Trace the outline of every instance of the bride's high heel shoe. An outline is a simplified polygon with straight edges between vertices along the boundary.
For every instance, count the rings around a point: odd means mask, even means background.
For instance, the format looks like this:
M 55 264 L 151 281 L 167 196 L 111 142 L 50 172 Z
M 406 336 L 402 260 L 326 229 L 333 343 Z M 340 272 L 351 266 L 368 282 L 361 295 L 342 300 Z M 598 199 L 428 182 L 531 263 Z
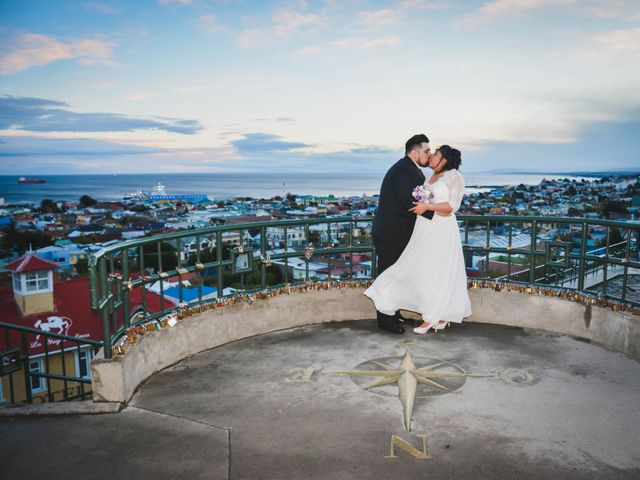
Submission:
M 433 328 L 435 332 L 436 330 L 437 332 L 437 325 L 433 323 L 429 323 L 426 327 L 420 326 L 414 328 L 413 331 L 414 333 L 422 335 L 426 334 L 429 330 Z M 425 321 L 423 324 L 426 323 Z
M 437 332 L 438 330 L 442 330 L 450 326 L 450 322 L 446 321 L 438 321 L 434 326 L 434 331 Z

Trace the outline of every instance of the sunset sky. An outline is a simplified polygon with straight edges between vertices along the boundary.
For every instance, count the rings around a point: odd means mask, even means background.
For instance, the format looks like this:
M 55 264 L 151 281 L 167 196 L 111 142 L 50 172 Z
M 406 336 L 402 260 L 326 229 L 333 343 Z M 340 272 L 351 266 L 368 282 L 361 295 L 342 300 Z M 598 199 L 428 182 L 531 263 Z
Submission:
M 416 133 L 426 133 L 434 146 L 447 143 L 463 150 L 463 170 L 480 171 L 507 169 L 546 172 L 640 169 L 640 0 L 521 0 L 291 1 L 275 2 L 239 0 L 79 1 L 1 0 L 0 5 L 0 175 L 72 173 L 215 172 L 297 171 L 320 172 L 378 172 L 402 156 L 404 140 Z

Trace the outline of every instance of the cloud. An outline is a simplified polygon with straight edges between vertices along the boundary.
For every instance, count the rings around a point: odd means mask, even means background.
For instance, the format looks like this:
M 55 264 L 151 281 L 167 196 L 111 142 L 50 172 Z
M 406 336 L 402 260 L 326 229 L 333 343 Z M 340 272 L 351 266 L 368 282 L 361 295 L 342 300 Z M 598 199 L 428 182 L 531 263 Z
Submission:
M 394 153 L 394 151 L 390 149 L 385 147 L 371 146 L 357 146 L 352 148 L 344 153 L 361 154 L 390 155 Z
M 155 90 L 148 90 L 142 89 L 144 90 L 139 90 L 131 92 L 125 96 L 126 100 L 133 101 L 139 101 L 156 96 L 159 93 Z
M 242 133 L 242 138 L 229 141 L 236 154 L 236 159 L 229 166 L 232 170 L 255 169 L 255 160 L 262 160 L 268 163 L 268 171 L 313 172 L 333 173 L 345 171 L 350 172 L 380 172 L 389 167 L 390 160 L 400 158 L 402 152 L 389 149 L 388 147 L 373 145 L 348 144 L 320 145 L 283 140 L 281 136 L 263 133 Z
M 242 154 L 254 155 L 259 154 L 266 154 L 287 152 L 303 148 L 311 147 L 312 145 L 300 142 L 290 142 L 281 140 L 281 136 L 262 133 L 245 133 L 242 138 L 234 140 L 230 142 L 237 151 Z
M 92 139 L 62 139 L 42 138 L 31 136 L 22 136 L 20 137 L 6 137 L 0 140 L 0 157 L 29 157 L 76 156 L 115 156 L 156 153 L 161 151 L 160 149 L 130 145 Z
M 620 18 L 629 22 L 636 22 L 640 21 L 640 6 L 636 0 L 588 0 L 583 10 L 586 15 L 600 19 L 616 19 Z
M 189 81 L 185 81 L 172 84 L 165 88 L 179 95 L 189 95 L 204 92 L 224 92 L 227 94 L 238 92 L 261 92 L 269 90 L 278 90 L 282 88 L 289 87 L 295 82 L 291 77 L 280 75 L 268 74 L 257 70 L 255 71 L 244 71 L 221 73 L 201 78 L 195 78 Z
M 121 12 L 118 8 L 113 5 L 102 2 L 96 1 L 86 2 L 84 5 L 87 10 L 95 11 L 101 14 L 106 15 L 115 14 Z
M 171 149 L 158 149 L 106 142 L 88 139 L 44 139 L 37 137 L 5 137 L 10 141 L 6 148 L 0 138 L 0 175 L 31 175 L 64 174 L 141 173 L 185 173 L 237 171 L 236 165 L 243 162 L 231 148 Z M 113 179 L 112 187 L 117 190 L 119 186 L 117 179 Z M 129 192 L 120 192 L 119 196 Z
M 280 11 L 275 13 L 273 17 L 274 21 L 274 25 L 273 30 L 276 35 L 285 36 L 290 34 L 304 27 L 316 27 L 322 25 L 324 21 L 323 15 L 311 13 L 304 13 L 291 10 L 289 11 Z
M 368 49 L 377 48 L 383 46 L 395 46 L 402 43 L 402 39 L 395 36 L 388 36 L 384 37 L 356 37 L 346 38 L 330 42 L 327 45 L 332 48 L 345 49 Z
M 159 130 L 176 133 L 187 134 L 194 134 L 203 129 L 202 125 L 197 120 L 185 120 L 169 118 L 139 118 L 110 113 L 78 113 L 67 109 L 68 105 L 63 102 L 37 98 L 4 96 L 0 98 L 0 130 L 11 129 L 17 129 L 38 132 L 118 132 L 140 130 Z
M 227 26 L 221 22 L 217 16 L 212 14 L 203 14 L 198 17 L 198 24 L 201 30 L 210 35 L 227 32 L 228 30 Z
M 307 32 L 321 26 L 327 21 L 323 14 L 307 12 L 302 12 L 297 9 L 290 9 L 288 10 L 278 10 L 272 14 L 272 20 L 271 24 L 263 28 L 248 28 L 242 31 L 236 39 L 238 45 L 245 48 L 253 48 L 264 47 L 270 44 L 274 37 L 287 37 L 294 34 L 303 29 Z M 303 2 L 302 7 L 306 5 Z
M 96 39 L 64 40 L 48 35 L 30 33 L 20 35 L 15 42 L 14 48 L 10 51 L 0 55 L 0 74 L 5 75 L 17 73 L 33 67 L 46 65 L 58 61 L 75 59 L 86 65 L 103 64 L 113 64 L 112 55 L 113 45 L 107 42 Z
M 573 51 L 574 57 L 580 60 L 591 61 L 607 61 L 622 57 L 629 59 L 640 59 L 640 28 L 635 28 L 631 29 L 624 29 L 598 33 L 594 34 L 590 34 L 581 39 L 581 46 Z
M 112 81 L 106 81 L 102 82 L 95 82 L 88 85 L 89 88 L 99 90 L 103 90 L 112 88 L 118 85 L 118 82 Z
M 192 0 L 159 0 L 159 3 L 163 5 L 170 5 L 187 6 L 192 4 Z
M 548 7 L 558 7 L 575 5 L 581 0 L 494 0 L 485 4 L 477 10 L 464 16 L 460 20 L 461 24 L 469 26 L 490 23 L 499 19 L 520 16 L 526 13 Z
M 638 170 L 636 132 L 640 131 L 640 110 L 626 121 L 597 121 L 584 125 L 574 141 L 560 144 L 521 142 L 485 142 L 479 149 L 466 152 L 462 149 L 467 169 L 479 171 L 491 169 L 509 168 L 523 171 L 552 172 L 620 170 L 631 169 Z M 613 151 L 615 156 L 615 163 L 603 163 L 602 159 L 611 157 Z
M 396 8 L 386 8 L 377 10 L 363 12 L 359 14 L 356 23 L 361 24 L 367 27 L 378 28 L 386 27 L 398 24 L 404 19 L 405 13 L 403 10 Z
M 416 17 L 417 12 L 426 11 L 445 10 L 451 6 L 451 2 L 446 0 L 437 1 L 415 0 L 404 0 L 396 4 L 392 7 L 383 8 L 375 10 L 369 10 L 361 12 L 356 15 L 355 24 L 370 29 L 376 30 L 398 25 L 408 20 L 409 18 Z
M 296 50 L 293 54 L 294 58 L 303 58 L 317 55 L 326 51 L 353 50 L 368 50 L 383 47 L 392 47 L 400 44 L 404 41 L 399 37 L 395 36 L 377 37 L 371 37 L 359 36 L 340 39 L 329 42 L 322 45 L 311 46 Z
M 252 48 L 263 47 L 267 46 L 269 42 L 268 37 L 268 32 L 264 30 L 258 29 L 244 29 L 241 33 L 236 39 L 238 45 L 244 48 Z

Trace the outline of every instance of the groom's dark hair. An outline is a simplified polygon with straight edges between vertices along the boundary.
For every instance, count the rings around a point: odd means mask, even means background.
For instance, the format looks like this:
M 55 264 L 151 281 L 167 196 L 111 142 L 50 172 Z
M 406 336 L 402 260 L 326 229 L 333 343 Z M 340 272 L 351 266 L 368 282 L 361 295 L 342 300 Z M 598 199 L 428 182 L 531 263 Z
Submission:
M 409 139 L 405 144 L 405 154 L 409 153 L 416 148 L 419 148 L 422 143 L 429 143 L 429 140 L 427 136 L 423 134 L 416 134 Z

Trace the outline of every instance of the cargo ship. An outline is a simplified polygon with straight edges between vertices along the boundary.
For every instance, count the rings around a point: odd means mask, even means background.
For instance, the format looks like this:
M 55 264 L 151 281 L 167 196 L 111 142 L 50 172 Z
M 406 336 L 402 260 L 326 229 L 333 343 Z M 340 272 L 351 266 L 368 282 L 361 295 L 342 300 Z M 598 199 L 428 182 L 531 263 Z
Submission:
M 46 180 L 41 178 L 31 178 L 21 177 L 16 181 L 19 183 L 33 184 L 46 183 Z

